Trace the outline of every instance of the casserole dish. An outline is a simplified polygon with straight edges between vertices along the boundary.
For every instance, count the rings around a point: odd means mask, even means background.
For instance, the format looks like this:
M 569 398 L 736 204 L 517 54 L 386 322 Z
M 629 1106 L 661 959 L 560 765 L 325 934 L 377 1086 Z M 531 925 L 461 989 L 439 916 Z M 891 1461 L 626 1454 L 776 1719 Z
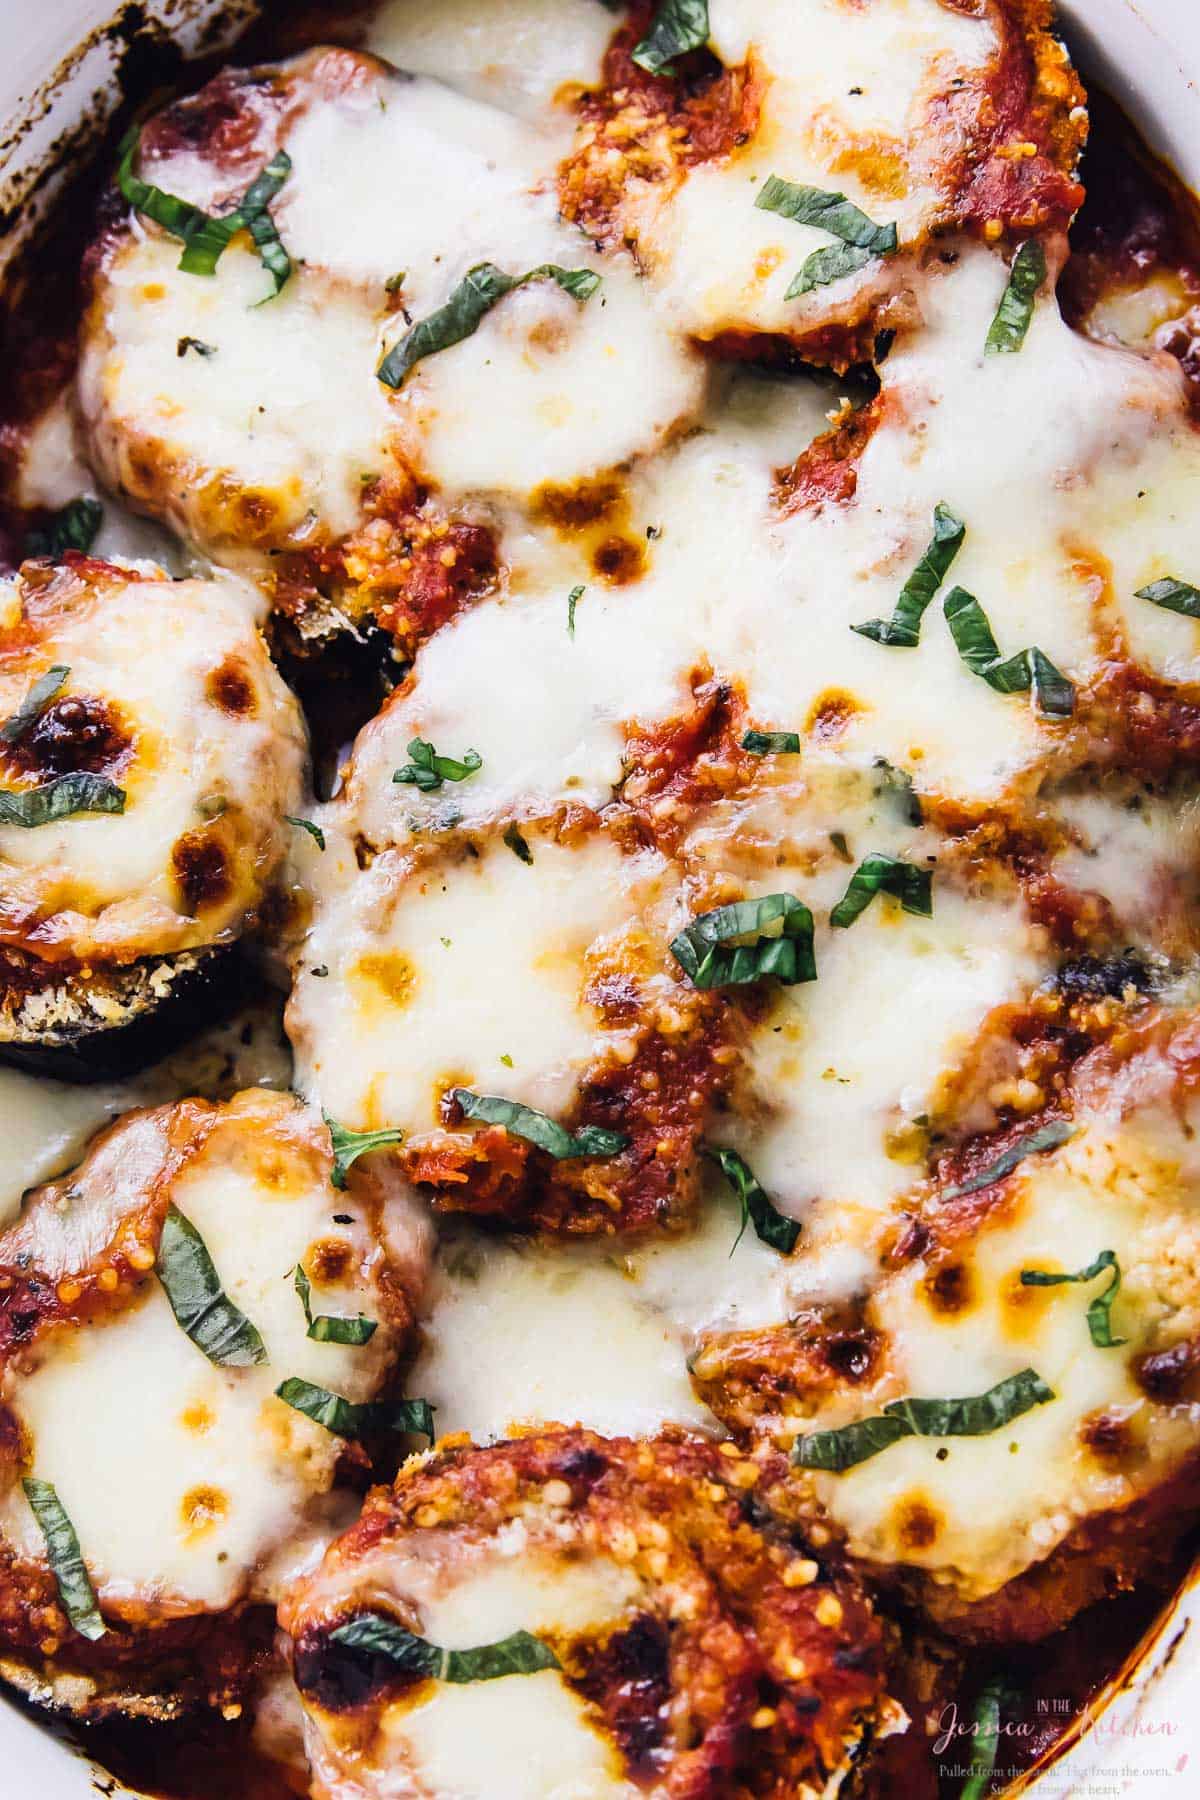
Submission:
M 20 7 L 9 5 L 19 32 L 4 18 L 5 28 L 18 44 L 11 99 L 12 132 L 8 206 L 27 223 L 52 196 L 52 183 L 36 180 L 63 133 L 69 150 L 75 129 L 87 134 L 103 112 L 114 59 L 132 45 L 135 59 L 155 21 L 154 9 L 125 9 L 115 33 L 86 36 L 104 24 L 87 9 L 47 7 L 29 32 Z M 1155 5 L 1096 0 L 1086 8 L 1064 9 L 1087 72 L 1100 80 L 1130 111 L 1158 151 L 1189 180 L 1200 180 L 1190 124 L 1196 96 L 1192 78 L 1200 68 L 1200 28 L 1167 0 Z M 1104 1723 L 1044 1777 L 1050 1792 L 1071 1791 L 1071 1781 L 1083 1784 L 1114 1763 L 1137 1774 L 1128 1778 L 1154 1792 L 1178 1791 L 1193 1750 L 1182 1692 L 1188 1669 L 1190 1597 L 1186 1591 L 1119 1693 L 1104 1712 Z M 38 1779 L 54 1795 L 86 1791 L 87 1772 L 29 1720 L 13 1709 L 4 1713 L 2 1731 L 11 1734 L 10 1766 L 18 1768 L 23 1785 Z M 162 32 L 190 50 L 217 50 L 244 23 L 236 9 L 163 8 Z M 311 1072 L 319 1068 L 320 1049 L 305 1041 L 312 1024 L 302 997 L 293 1003 L 293 1037 Z M 312 972 L 324 980 L 337 957 L 337 924 L 329 937 L 329 957 Z M 557 1219 L 552 1206 L 574 1203 L 556 1196 L 534 1218 L 540 1228 Z M 202 523 L 189 513 L 187 527 L 197 541 L 204 542 Z M 402 778 L 422 789 L 421 767 L 436 774 L 428 762 Z M 535 840 L 534 852 L 548 865 L 554 854 Z M 180 337 L 179 344 L 197 346 L 195 356 L 207 354 L 199 339 Z M 517 832 L 524 850 L 507 845 L 523 863 L 530 844 Z M 18 228 L 5 246 L 10 256 L 21 235 Z M 677 401 L 673 392 L 662 401 L 667 412 Z M 653 364 L 656 378 L 662 376 L 662 358 Z M 398 625 L 396 640 L 411 648 Z M 597 931 L 608 922 L 598 913 Z M 353 1110 L 351 1098 L 337 1108 Z

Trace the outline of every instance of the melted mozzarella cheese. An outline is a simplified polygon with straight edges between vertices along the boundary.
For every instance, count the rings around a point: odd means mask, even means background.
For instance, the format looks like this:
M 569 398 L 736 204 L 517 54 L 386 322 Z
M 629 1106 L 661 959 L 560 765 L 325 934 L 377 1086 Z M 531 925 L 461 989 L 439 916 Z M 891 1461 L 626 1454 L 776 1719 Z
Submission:
M 299 104 L 285 141 L 293 166 L 272 211 L 296 267 L 282 293 L 264 306 L 264 272 L 249 246 L 231 245 L 212 280 L 178 271 L 178 246 L 138 224 L 108 258 L 87 331 L 79 390 L 93 448 L 110 480 L 209 550 L 233 560 L 285 541 L 292 547 L 349 531 L 360 519 L 363 479 L 405 462 L 448 492 L 523 493 L 546 482 L 569 483 L 649 450 L 701 404 L 705 371 L 699 357 L 660 325 L 627 258 L 608 259 L 600 292 L 579 306 L 550 281 L 539 281 L 504 299 L 468 338 L 418 363 L 395 397 L 375 376 L 381 357 L 408 325 L 440 308 L 473 265 L 489 260 L 516 277 L 547 263 L 574 269 L 598 264 L 590 242 L 558 220 L 551 182 L 552 152 L 540 132 L 434 81 L 393 76 L 364 62 L 358 80 L 336 95 Z M 223 180 L 194 150 L 166 158 L 154 171 L 160 186 L 209 205 Z M 392 315 L 385 282 L 403 272 L 403 312 Z M 438 168 L 438 205 L 429 205 L 428 170 Z
M 848 930 L 819 929 L 817 936 L 818 981 L 800 990 L 781 990 L 753 1034 L 747 1078 L 750 1096 L 729 1134 L 781 1209 L 801 1217 L 814 1200 L 826 1207 L 884 1207 L 921 1172 L 928 1144 L 922 1126 L 936 1107 L 939 1079 L 953 1071 L 993 1007 L 1024 997 L 1047 967 L 1019 900 L 959 892 L 934 876 L 932 919 L 905 914 L 896 901 L 880 895 Z M 771 886 L 809 897 L 813 890 L 783 873 Z
M 920 240 L 942 208 L 931 106 L 965 75 L 982 68 L 999 47 L 991 24 L 931 0 L 877 0 L 867 9 L 833 0 L 711 0 L 710 43 L 726 67 L 750 64 L 763 89 L 758 126 L 744 145 L 687 171 L 680 183 L 635 189 L 626 214 L 654 283 L 680 327 L 707 337 L 729 328 L 792 332 L 885 292 L 900 279 L 899 264 L 876 260 L 857 274 L 788 301 L 783 296 L 808 255 L 837 242 L 831 234 L 755 207 L 756 188 L 772 173 L 792 182 L 845 193 L 877 224 L 896 223 L 902 245 Z
M 265 306 L 263 270 L 256 256 L 236 242 L 224 253 L 217 278 L 206 280 L 178 270 L 178 244 L 137 231 L 106 263 L 102 297 L 85 334 L 78 391 L 93 456 L 109 481 L 190 540 L 227 561 L 250 562 L 260 542 L 306 544 L 317 524 L 334 533 L 347 532 L 360 516 L 363 478 L 387 468 L 388 407 L 374 371 L 378 357 L 378 309 L 351 288 L 335 288 L 320 270 L 305 271 Z M 178 347 L 189 337 L 209 348 L 211 355 Z M 353 381 L 354 404 L 347 404 L 347 383 Z
M 399 68 L 438 79 L 474 98 L 544 126 L 554 118 L 551 109 L 580 86 L 598 81 L 603 53 L 613 30 L 613 17 L 601 0 L 491 0 L 482 8 L 473 0 L 444 0 L 433 10 L 418 0 L 384 0 L 371 21 L 366 47 Z M 563 109 L 563 128 L 571 122 Z
M 984 1436 L 949 1440 L 906 1439 L 840 1476 L 818 1476 L 817 1491 L 858 1552 L 872 1559 L 914 1562 L 973 1598 L 991 1592 L 1051 1551 L 1088 1514 L 1127 1504 L 1167 1474 L 1195 1444 L 1191 1408 L 1156 1406 L 1133 1378 L 1133 1362 L 1154 1331 L 1186 1332 L 1195 1318 L 1200 1231 L 1184 1182 L 1194 1178 L 1187 1131 L 1168 1106 L 1128 1120 L 1094 1117 L 1059 1154 L 1032 1162 L 1019 1176 L 1016 1201 L 963 1247 L 967 1300 L 961 1312 L 939 1312 L 918 1267 L 877 1294 L 874 1315 L 892 1341 L 887 1395 L 979 1394 L 1022 1367 L 1032 1366 L 1054 1390 L 1056 1399 Z M 1086 1265 L 1106 1247 L 1117 1254 L 1124 1281 L 1112 1313 L 1113 1333 L 1128 1340 L 1118 1348 L 1100 1348 L 1091 1341 L 1086 1308 L 1111 1278 L 1107 1274 L 1084 1286 L 1024 1287 L 1021 1269 L 1069 1270 Z M 1116 1460 L 1088 1448 L 1080 1429 L 1102 1415 L 1126 1428 L 1134 1453 Z M 905 1526 L 919 1508 L 935 1522 L 916 1538 Z
M 261 1366 L 236 1369 L 213 1366 L 177 1324 L 162 1286 L 152 1276 L 127 1305 L 81 1326 L 52 1330 L 6 1375 L 5 1398 L 25 1431 L 33 1473 L 53 1483 L 78 1536 L 100 1598 L 161 1613 L 223 1608 L 246 1593 L 267 1600 L 276 1591 L 269 1561 L 283 1546 L 294 1565 L 310 1511 L 331 1484 L 339 1441 L 273 1396 L 279 1381 L 293 1375 L 361 1402 L 375 1392 L 395 1344 L 386 1322 L 362 1348 L 312 1341 L 290 1276 L 315 1243 L 344 1246 L 345 1275 L 312 1281 L 314 1310 L 379 1317 L 378 1254 L 355 1205 L 333 1200 L 323 1165 L 295 1123 L 305 1116 L 280 1097 L 250 1094 L 242 1098 L 172 1185 L 172 1199 L 199 1232 L 230 1298 L 260 1330 L 269 1356 Z M 115 1169 L 116 1189 L 81 1170 L 66 1212 L 34 1203 L 20 1227 L 41 1266 L 78 1267 L 107 1239 L 124 1194 L 133 1199 L 162 1150 L 142 1141 L 164 1116 L 150 1113 L 135 1121 L 137 1156 L 130 1156 L 127 1133 L 110 1138 L 105 1154 Z M 14 1491 L 0 1508 L 4 1534 L 35 1559 L 45 1554 L 33 1517 Z M 400 1190 L 392 1195 L 393 1225 L 419 1266 L 426 1230 Z M 129 1407 L 128 1370 L 137 1369 L 137 1406 Z M 333 1223 L 334 1210 L 355 1214 L 349 1226 Z
M 9 662 L 0 676 L 0 709 L 8 717 L 18 709 L 33 682 L 54 663 L 69 669 L 62 695 L 101 700 L 132 742 L 132 754 L 116 773 L 126 798 L 120 814 L 82 813 L 36 828 L 0 827 L 5 904 L 17 939 L 37 920 L 36 944 L 66 943 L 75 954 L 163 953 L 234 936 L 284 855 L 284 814 L 298 809 L 306 748 L 298 706 L 272 666 L 255 626 L 261 603 L 253 588 L 228 575 L 201 581 L 109 580 L 78 591 L 64 574 L 61 605 L 13 584 L 0 592 L 15 628 L 22 604 L 37 626 L 36 651 Z M 218 819 L 209 832 L 221 841 L 227 881 L 196 918 L 180 888 L 173 854 L 180 839 Z M 234 671 L 239 697 L 231 709 L 212 685 L 224 666 Z
M 582 1248 L 522 1246 L 464 1235 L 445 1249 L 424 1323 L 425 1343 L 409 1384 L 436 1407 L 439 1433 L 468 1432 L 475 1443 L 505 1437 L 515 1424 L 579 1423 L 607 1434 L 650 1435 L 665 1422 L 711 1429 L 711 1416 L 690 1391 L 680 1333 L 667 1313 L 646 1303 L 634 1258 L 623 1261 Z M 503 1355 L 479 1356 L 479 1345 L 486 1340 L 505 1345 Z M 727 1257 L 731 1233 L 725 1232 L 721 1256 Z
M 535 1674 L 467 1685 L 439 1684 L 412 1703 L 403 1700 L 387 1709 L 379 1727 L 385 1753 L 378 1758 L 394 1783 L 393 1792 L 453 1796 L 461 1800 L 615 1800 L 638 1791 L 621 1777 L 620 1753 L 589 1726 L 586 1708 L 553 1670 Z M 387 1575 L 419 1604 L 422 1634 L 444 1648 L 467 1648 L 500 1640 L 517 1630 L 570 1635 L 601 1630 L 618 1622 L 636 1603 L 641 1586 L 629 1570 L 599 1558 L 560 1558 L 533 1547 L 518 1526 L 489 1544 L 486 1556 L 450 1583 L 430 1579 L 421 1565 Z M 524 1724 L 529 1737 L 520 1756 L 496 1758 L 496 1742 L 511 1741 Z
M 440 1124 L 439 1102 L 448 1087 L 461 1086 L 519 1101 L 553 1115 L 566 1109 L 581 1073 L 603 1047 L 599 1016 L 585 998 L 588 953 L 637 914 L 662 879 L 664 863 L 650 852 L 627 857 L 600 837 L 569 848 L 536 836 L 529 865 L 498 839 L 472 855 L 413 863 L 388 851 L 360 874 L 351 851 L 332 845 L 321 877 L 330 884 L 304 949 L 304 962 L 287 1014 L 302 1089 L 340 1122 L 362 1130 L 391 1125 L 424 1132 Z M 312 966 L 327 967 L 328 976 L 311 976 Z
M 442 1688 L 385 1726 L 390 1755 L 407 1760 L 408 1771 L 389 1770 L 389 1793 L 396 1796 L 453 1796 L 455 1800 L 633 1800 L 644 1791 L 621 1777 L 619 1754 L 591 1728 L 584 1704 L 552 1670 L 501 1681 Z

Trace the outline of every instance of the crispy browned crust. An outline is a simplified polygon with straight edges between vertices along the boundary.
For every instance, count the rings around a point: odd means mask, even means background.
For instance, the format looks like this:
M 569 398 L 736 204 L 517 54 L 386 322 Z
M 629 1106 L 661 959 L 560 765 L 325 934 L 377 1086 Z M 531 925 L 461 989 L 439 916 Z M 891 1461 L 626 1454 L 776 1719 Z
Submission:
M 679 80 L 650 74 L 632 61 L 632 51 L 648 29 L 654 10 L 653 0 L 633 0 L 625 20 L 617 27 L 604 59 L 599 85 L 579 98 L 580 129 L 575 150 L 560 168 L 559 190 L 562 213 L 600 241 L 619 244 L 624 237 L 621 212 L 628 184 L 676 182 L 688 167 L 722 156 L 751 136 L 757 121 L 760 92 L 755 78 L 745 69 L 726 70 L 708 51 L 697 51 L 680 60 Z
M 401 1156 L 408 1174 L 440 1211 L 468 1213 L 546 1232 L 571 1236 L 681 1229 L 694 1214 L 699 1195 L 699 1144 L 714 1099 L 728 1088 L 735 1053 L 729 1041 L 730 1012 L 721 999 L 680 987 L 681 1030 L 672 1036 L 654 1030 L 643 1039 L 629 1063 L 616 1058 L 592 1070 L 582 1085 L 567 1129 L 597 1125 L 622 1132 L 631 1142 L 617 1156 L 557 1162 L 500 1127 L 444 1135 L 407 1145 Z M 446 1103 L 451 1122 L 462 1119 L 456 1104 Z
M 706 1442 L 674 1430 L 646 1443 L 555 1429 L 483 1449 L 449 1448 L 370 1495 L 359 1523 L 330 1549 L 321 1570 L 284 1603 L 280 1619 L 293 1641 L 294 1671 L 307 1707 L 322 1731 L 346 1745 L 367 1741 L 378 1709 L 404 1691 L 394 1669 L 330 1645 L 329 1632 L 356 1610 L 352 1590 L 358 1564 L 376 1567 L 391 1549 L 419 1555 L 423 1538 L 439 1559 L 491 1537 L 519 1517 L 535 1543 L 544 1529 L 557 1547 L 614 1558 L 640 1576 L 648 1596 L 643 1611 L 604 1636 L 554 1644 L 568 1679 L 621 1747 L 633 1779 L 654 1777 L 657 1791 L 686 1800 L 732 1800 L 752 1795 L 780 1800 L 835 1769 L 882 1701 L 882 1633 L 865 1596 L 834 1562 L 820 1569 L 795 1542 L 752 1524 L 748 1496 L 757 1471 Z

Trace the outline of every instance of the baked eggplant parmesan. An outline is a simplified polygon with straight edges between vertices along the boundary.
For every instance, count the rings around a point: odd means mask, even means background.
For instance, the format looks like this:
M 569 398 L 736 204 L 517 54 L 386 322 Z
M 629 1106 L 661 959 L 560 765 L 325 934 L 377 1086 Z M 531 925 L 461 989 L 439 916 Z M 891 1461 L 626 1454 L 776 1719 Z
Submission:
M 33 560 L 0 589 L 0 691 L 3 792 L 0 808 L 0 1057 L 49 1073 L 83 1079 L 123 1071 L 164 1053 L 180 1031 L 231 999 L 239 978 L 228 965 L 233 947 L 260 921 L 280 878 L 292 834 L 286 815 L 299 811 L 307 753 L 300 710 L 273 667 L 257 626 L 262 606 L 253 590 L 234 577 L 172 581 L 156 568 L 118 566 L 68 551 L 61 561 Z
M 249 1089 L 221 1107 L 198 1101 L 131 1113 L 101 1136 L 72 1175 L 32 1193 L 20 1221 L 0 1238 L 0 1403 L 4 1465 L 0 1480 L 0 1665 L 27 1693 L 86 1715 L 128 1709 L 168 1717 L 189 1706 L 235 1703 L 271 1644 L 263 1612 L 319 1549 L 355 1497 L 331 1492 L 340 1471 L 367 1465 L 364 1445 L 432 1428 L 423 1410 L 389 1394 L 392 1367 L 422 1296 L 429 1231 L 403 1184 L 386 1169 L 353 1169 L 335 1192 L 329 1134 L 290 1096 Z
M 358 1522 L 280 1611 L 302 1700 L 316 1797 L 453 1793 L 463 1799 L 574 1791 L 599 1796 L 815 1795 L 838 1783 L 863 1741 L 901 1725 L 904 1713 L 887 1695 L 883 1667 L 885 1635 L 864 1594 L 833 1558 L 821 1564 L 802 1542 L 749 1522 L 744 1507 L 757 1467 L 679 1432 L 640 1441 L 564 1431 L 530 1435 L 483 1450 L 449 1449 L 403 1470 L 392 1489 L 372 1493 Z M 527 1744 L 520 1764 L 497 1768 L 493 1745 L 500 1730 Z
M 185 1800 L 637 1800 L 985 1800 L 1095 1710 L 1187 1565 L 1200 1498 L 1200 1247 L 1194 1230 L 1200 995 L 1200 214 L 1103 99 L 1091 105 L 1046 0 L 365 0 L 351 7 L 271 7 L 229 54 L 140 85 L 96 172 L 14 283 L 5 335 L 17 377 L 0 417 L 0 985 L 0 1115 L 18 1110 L 0 1201 L 0 1675 L 37 1703 L 74 1714 L 123 1780 Z M 970 1761 L 938 1722 L 975 1713 Z M 55 1077 L 115 1077 L 67 1105 Z M 194 1023 L 208 1049 L 164 1059 Z

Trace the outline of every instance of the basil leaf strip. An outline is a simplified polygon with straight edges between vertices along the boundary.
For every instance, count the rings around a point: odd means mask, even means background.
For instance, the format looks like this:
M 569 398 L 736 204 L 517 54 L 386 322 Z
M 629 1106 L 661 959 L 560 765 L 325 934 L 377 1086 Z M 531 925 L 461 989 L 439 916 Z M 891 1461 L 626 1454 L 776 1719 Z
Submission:
M 535 280 L 552 279 L 580 305 L 591 297 L 601 284 L 601 276 L 588 269 L 568 270 L 553 264 L 543 264 L 519 276 L 510 276 L 488 261 L 472 267 L 443 306 L 415 325 L 387 353 L 376 370 L 378 380 L 397 390 L 416 363 L 470 337 L 491 309 L 513 290 Z
M 1092 1343 L 1099 1348 L 1120 1347 L 1127 1339 L 1113 1337 L 1111 1325 L 1111 1308 L 1121 1285 L 1121 1272 L 1116 1253 L 1105 1249 L 1086 1267 L 1073 1273 L 1057 1273 L 1023 1269 L 1020 1277 L 1022 1285 L 1046 1287 L 1090 1282 L 1105 1271 L 1112 1271 L 1112 1278 L 1106 1288 L 1088 1305 L 1087 1320 Z
M 366 1612 L 336 1628 L 329 1637 L 340 1646 L 386 1659 L 404 1672 L 449 1683 L 464 1684 L 560 1668 L 559 1661 L 549 1647 L 527 1631 L 520 1630 L 493 1644 L 465 1650 L 445 1650 L 413 1634 L 382 1613 Z
M 415 737 L 408 745 L 410 762 L 394 772 L 392 782 L 416 785 L 421 791 L 436 791 L 448 780 L 457 783 L 466 779 L 482 767 L 482 759 L 475 750 L 467 750 L 461 760 L 438 754 L 431 742 Z
M 783 731 L 766 733 L 748 729 L 741 741 L 741 748 L 753 754 L 763 756 L 770 754 L 796 754 L 801 752 L 801 741 L 798 733 L 791 731 Z
M 1028 240 L 1018 248 L 1011 267 L 1008 282 L 988 332 L 984 351 L 989 354 L 1018 352 L 1022 347 L 1032 319 L 1037 294 L 1045 282 L 1047 270 L 1043 246 L 1036 240 Z
M 297 816 L 285 815 L 285 822 L 307 833 L 314 841 L 320 851 L 324 852 L 326 845 L 325 837 L 322 829 L 311 821 Z
M 72 550 L 85 553 L 90 549 L 99 531 L 103 518 L 103 508 L 98 500 L 80 495 L 53 513 L 45 526 L 27 533 L 23 547 L 23 555 L 30 558 L 45 557 L 60 557 L 65 551 Z
M 917 565 L 902 588 L 890 620 L 876 619 L 850 626 L 853 631 L 879 644 L 894 647 L 915 647 L 919 641 L 922 618 L 946 575 L 965 537 L 965 524 L 940 502 L 934 509 L 932 539 Z
M 1193 618 L 1200 618 L 1200 590 L 1188 583 L 1173 577 L 1166 577 L 1136 590 L 1135 597 L 1145 599 L 1162 608 Z
M 871 251 L 855 244 L 842 242 L 816 250 L 809 255 L 785 291 L 784 301 L 791 300 L 857 272 L 874 259 Z
M 660 0 L 647 35 L 633 48 L 632 61 L 652 75 L 671 75 L 675 72 L 670 66 L 674 58 L 704 46 L 709 36 L 708 0 Z
M 882 853 L 871 853 L 861 861 L 851 878 L 844 895 L 831 911 L 830 922 L 835 928 L 849 928 L 880 891 L 898 898 L 905 913 L 926 917 L 932 917 L 931 872 Z
M 360 1156 L 384 1146 L 403 1143 L 404 1133 L 398 1128 L 388 1128 L 362 1133 L 356 1132 L 340 1125 L 328 1113 L 322 1113 L 323 1120 L 330 1133 L 333 1161 L 331 1176 L 332 1185 L 340 1191 L 346 1188 L 348 1170 Z
M 800 1224 L 779 1212 L 742 1157 L 731 1148 L 706 1144 L 701 1146 L 704 1155 L 716 1163 L 741 1203 L 741 1226 L 730 1255 L 740 1242 L 748 1222 L 752 1223 L 756 1234 L 762 1242 L 783 1255 L 792 1253 L 801 1234 Z
M 172 1204 L 165 1215 L 155 1268 L 178 1324 L 211 1362 L 222 1367 L 247 1367 L 267 1362 L 266 1346 L 256 1328 L 227 1296 L 201 1236 L 192 1223 Z
M 502 837 L 503 842 L 519 860 L 528 865 L 532 865 L 534 859 L 529 844 L 517 825 L 513 821 L 505 830 Z
M 1032 1368 L 1026 1368 L 979 1395 L 948 1399 L 901 1399 L 886 1404 L 882 1414 L 837 1429 L 812 1433 L 796 1439 L 791 1459 L 799 1466 L 839 1473 L 876 1455 L 900 1439 L 911 1436 L 938 1438 L 989 1435 L 1033 1408 L 1056 1398 L 1055 1393 Z
M 1001 1677 L 988 1681 L 978 1695 L 973 1713 L 972 1752 L 969 1775 L 958 1800 L 984 1800 L 990 1787 L 1000 1740 L 1001 1715 L 1003 1706 L 1013 1704 L 1018 1696 Z
M 377 1323 L 360 1315 L 356 1318 L 321 1315 L 314 1318 L 311 1309 L 311 1284 L 301 1264 L 297 1264 L 294 1273 L 295 1290 L 302 1304 L 308 1328 L 307 1335 L 311 1340 L 353 1346 L 366 1345 L 377 1330 Z
M 823 229 L 846 244 L 855 246 L 870 256 L 889 256 L 898 249 L 896 224 L 877 225 L 842 193 L 793 183 L 771 174 L 754 200 L 756 208 L 770 211 L 795 222 Z
M 574 637 L 575 633 L 575 621 L 576 609 L 578 602 L 585 593 L 585 586 L 581 584 L 572 588 L 568 596 L 568 610 L 567 627 L 569 636 Z
M 403 1433 L 425 1435 L 432 1444 L 435 1437 L 432 1406 L 423 1399 L 354 1403 L 337 1394 L 299 1378 L 284 1379 L 274 1393 L 287 1404 L 333 1434 L 350 1439 Z
M 454 1088 L 451 1093 L 466 1118 L 491 1125 L 498 1125 L 540 1148 L 557 1161 L 583 1157 L 606 1157 L 618 1154 L 631 1142 L 628 1135 L 597 1126 L 586 1125 L 573 1135 L 546 1114 L 503 1097 L 477 1094 L 464 1088 Z
M 48 704 L 65 684 L 70 672 L 68 665 L 54 665 L 31 685 L 19 708 L 0 728 L 0 739 L 9 744 L 19 743 L 31 728 Z
M 734 903 L 698 916 L 670 943 L 670 951 L 697 989 L 743 985 L 771 975 L 787 986 L 816 979 L 811 909 L 790 894 L 782 893 Z M 727 940 L 758 933 L 752 944 L 730 944 Z M 780 935 L 764 935 L 764 927 L 781 920 Z
M 264 168 L 245 193 L 238 209 L 254 243 L 264 266 L 272 277 L 273 287 L 266 300 L 273 298 L 278 294 L 292 273 L 292 264 L 268 208 L 280 190 L 292 168 L 291 157 L 281 148 Z
M 269 299 L 278 293 L 290 274 L 292 265 L 267 208 L 291 170 L 291 158 L 280 149 L 253 181 L 235 210 L 217 217 L 140 179 L 132 171 L 140 140 L 140 126 L 134 125 L 121 143 L 116 179 L 118 188 L 128 203 L 185 245 L 178 267 L 184 272 L 212 277 L 222 254 L 239 230 L 247 228 L 274 283 Z
M 0 824 L 32 829 L 83 813 L 122 814 L 125 809 L 126 795 L 124 790 L 102 775 L 81 772 L 62 776 L 36 788 L 21 790 L 0 789 Z
M 1069 717 L 1074 706 L 1074 686 L 1036 646 L 1022 651 L 1003 661 L 985 614 L 976 598 L 961 587 L 955 587 L 944 601 L 944 613 L 959 655 L 968 668 L 983 679 L 998 693 L 1032 692 L 1041 711 L 1050 716 Z
M 107 1634 L 107 1628 L 100 1614 L 95 1593 L 82 1557 L 77 1535 L 52 1483 L 31 1477 L 23 1479 L 22 1487 L 45 1540 L 47 1557 L 64 1611 L 76 1632 L 87 1640 L 96 1641 Z
M 133 164 L 140 144 L 140 125 L 133 124 L 120 144 L 116 182 L 122 197 L 134 208 L 185 245 L 178 267 L 183 271 L 204 276 L 214 276 L 219 258 L 243 223 L 237 210 L 220 218 L 212 217 L 200 208 L 144 181 L 133 173 Z
M 1074 1136 L 1074 1129 L 1066 1120 L 1056 1120 L 1038 1128 L 1005 1151 L 991 1163 L 963 1181 L 945 1190 L 941 1196 L 943 1200 L 956 1199 L 980 1190 L 1003 1178 L 1029 1156 L 1058 1147 Z

